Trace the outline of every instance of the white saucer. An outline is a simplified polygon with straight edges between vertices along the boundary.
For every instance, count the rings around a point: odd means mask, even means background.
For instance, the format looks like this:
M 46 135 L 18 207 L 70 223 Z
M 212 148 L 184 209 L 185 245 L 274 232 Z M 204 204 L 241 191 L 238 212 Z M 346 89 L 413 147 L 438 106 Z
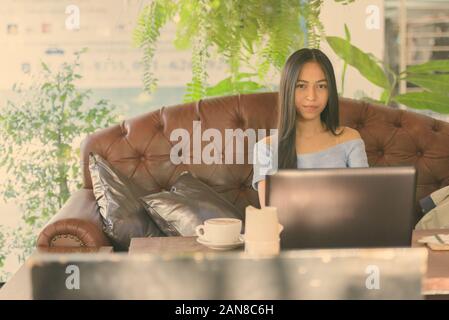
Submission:
M 227 250 L 235 248 L 241 246 L 244 242 L 244 240 L 243 239 L 239 239 L 237 242 L 225 244 L 221 244 L 213 243 L 203 238 L 199 237 L 197 238 L 197 242 L 210 248 L 216 250 Z

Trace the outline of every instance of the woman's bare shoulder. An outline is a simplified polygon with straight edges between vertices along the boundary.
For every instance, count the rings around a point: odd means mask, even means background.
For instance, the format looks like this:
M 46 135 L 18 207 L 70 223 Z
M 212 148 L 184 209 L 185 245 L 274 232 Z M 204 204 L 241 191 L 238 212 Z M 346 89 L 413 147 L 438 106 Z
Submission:
M 360 133 L 356 130 L 352 128 L 348 127 L 339 127 L 337 130 L 337 134 L 341 134 L 339 138 L 340 143 L 346 142 L 352 140 L 361 139 Z

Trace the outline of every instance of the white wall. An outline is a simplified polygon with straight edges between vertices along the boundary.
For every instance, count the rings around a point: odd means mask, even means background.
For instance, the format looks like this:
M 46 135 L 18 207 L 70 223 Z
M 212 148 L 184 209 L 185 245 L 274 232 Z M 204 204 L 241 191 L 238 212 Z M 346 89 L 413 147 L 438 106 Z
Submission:
M 351 43 L 365 52 L 371 53 L 379 59 L 383 59 L 384 53 L 384 0 L 358 0 L 348 5 L 342 5 L 334 1 L 326 0 L 323 5 L 320 18 L 325 28 L 326 36 L 336 36 L 345 38 L 344 25 L 346 23 L 351 35 Z M 370 97 L 376 99 L 380 97 L 382 89 L 373 84 L 364 78 L 355 68 L 348 66 L 345 78 L 345 88 L 344 97 L 360 98 L 360 90 Z M 338 57 L 324 40 L 321 44 L 322 51 L 326 53 L 333 63 L 336 74 L 338 88 L 341 89 L 341 76 L 343 68 L 343 60 Z M 371 13 L 367 13 L 368 10 L 373 8 L 379 13 L 379 29 L 369 29 L 370 23 L 372 18 L 377 18 Z

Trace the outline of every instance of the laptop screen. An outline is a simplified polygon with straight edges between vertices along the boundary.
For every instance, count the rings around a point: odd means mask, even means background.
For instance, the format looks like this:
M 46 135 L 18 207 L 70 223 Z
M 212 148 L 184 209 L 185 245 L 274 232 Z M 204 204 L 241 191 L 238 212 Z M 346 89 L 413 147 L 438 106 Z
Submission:
M 271 176 L 267 176 L 267 204 L 278 209 L 279 221 L 285 227 L 281 235 L 281 247 L 286 248 L 337 248 L 360 247 L 387 247 L 410 246 L 412 230 L 417 220 L 414 207 L 415 201 L 416 177 L 416 171 L 414 167 L 375 167 L 367 168 L 314 169 L 282 170 Z

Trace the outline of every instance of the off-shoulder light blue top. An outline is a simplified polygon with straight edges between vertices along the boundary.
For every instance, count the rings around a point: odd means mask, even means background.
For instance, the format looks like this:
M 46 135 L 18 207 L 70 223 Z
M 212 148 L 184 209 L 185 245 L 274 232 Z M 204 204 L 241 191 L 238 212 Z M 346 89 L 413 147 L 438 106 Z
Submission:
M 302 154 L 297 155 L 297 168 L 330 168 L 365 167 L 369 166 L 365 149 L 365 145 L 363 140 L 359 138 L 344 142 L 318 152 Z M 266 175 L 274 174 L 277 170 L 277 165 L 272 165 L 278 163 L 273 161 L 274 152 L 273 148 L 261 140 L 254 145 L 253 160 L 253 175 L 252 186 L 257 191 L 257 185 L 259 181 L 264 180 Z

